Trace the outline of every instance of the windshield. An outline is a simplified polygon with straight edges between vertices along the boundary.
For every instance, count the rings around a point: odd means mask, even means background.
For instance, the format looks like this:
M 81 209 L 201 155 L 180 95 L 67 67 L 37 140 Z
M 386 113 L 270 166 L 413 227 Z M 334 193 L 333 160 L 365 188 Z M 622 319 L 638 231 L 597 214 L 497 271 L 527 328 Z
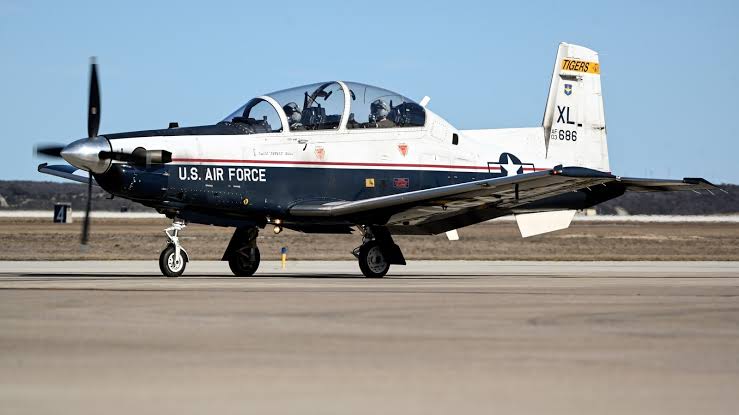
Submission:
M 278 112 L 268 101 L 260 98 L 254 98 L 225 118 L 222 122 L 227 122 L 237 124 L 247 132 L 252 134 L 265 133 L 281 132 L 283 129 Z

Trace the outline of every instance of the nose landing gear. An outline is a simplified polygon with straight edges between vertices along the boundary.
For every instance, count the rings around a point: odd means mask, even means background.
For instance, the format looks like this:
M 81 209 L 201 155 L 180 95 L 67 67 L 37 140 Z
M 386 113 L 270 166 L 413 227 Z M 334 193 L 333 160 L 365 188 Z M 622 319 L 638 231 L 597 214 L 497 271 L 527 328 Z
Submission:
M 175 219 L 171 226 L 165 229 L 164 231 L 168 239 L 167 245 L 160 255 L 159 260 L 159 264 L 160 270 L 164 276 L 172 278 L 179 277 L 184 271 L 189 260 L 187 253 L 181 246 L 179 242 L 179 232 L 183 230 L 186 226 L 186 222 Z

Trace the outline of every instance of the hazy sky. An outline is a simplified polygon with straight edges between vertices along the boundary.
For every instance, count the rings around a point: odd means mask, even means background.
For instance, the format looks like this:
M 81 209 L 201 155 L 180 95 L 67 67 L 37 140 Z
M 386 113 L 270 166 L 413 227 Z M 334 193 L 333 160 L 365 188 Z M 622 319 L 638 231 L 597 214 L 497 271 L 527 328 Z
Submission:
M 429 107 L 460 129 L 540 126 L 557 46 L 562 40 L 599 50 L 612 170 L 618 175 L 658 177 L 703 176 L 713 181 L 739 183 L 737 119 L 739 115 L 739 9 L 736 2 L 628 2 L 547 2 L 389 1 L 199 1 L 195 2 L 133 1 L 0 1 L 0 138 L 3 143 L 0 179 L 51 180 L 35 170 L 42 160 L 31 154 L 35 142 L 67 142 L 86 136 L 86 109 L 89 55 L 99 56 L 102 104 L 101 133 L 165 127 L 171 120 L 190 126 L 216 122 L 255 95 L 302 84 L 335 79 L 353 80 L 385 87 L 416 99 L 430 95 Z

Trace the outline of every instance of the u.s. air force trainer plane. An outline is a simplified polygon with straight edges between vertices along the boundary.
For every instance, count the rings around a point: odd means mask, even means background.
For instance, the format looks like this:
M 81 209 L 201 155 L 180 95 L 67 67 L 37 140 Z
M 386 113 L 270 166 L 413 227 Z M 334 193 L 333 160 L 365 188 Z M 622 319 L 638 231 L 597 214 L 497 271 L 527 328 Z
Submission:
M 174 122 L 166 129 L 98 135 L 100 108 L 96 66 L 92 63 L 87 137 L 64 146 L 39 147 L 38 153 L 61 157 L 72 165 L 39 165 L 39 171 L 88 183 L 88 191 L 94 183 L 111 194 L 152 207 L 174 221 L 165 231 L 169 242 L 159 258 L 161 272 L 170 278 L 182 275 L 189 258 L 177 237 L 188 222 L 236 228 L 223 256 L 236 276 L 251 276 L 261 263 L 256 234 L 269 224 L 276 234 L 285 228 L 307 233 L 349 233 L 356 228 L 362 236 L 362 244 L 353 252 L 365 277 L 383 277 L 392 264 L 405 264 L 404 256 L 391 235 L 426 235 L 447 232 L 451 239 L 458 228 L 505 215 L 514 214 L 523 237 L 567 228 L 577 209 L 587 208 L 632 191 L 653 191 L 709 189 L 715 187 L 703 179 L 663 180 L 619 177 L 610 173 L 598 54 L 584 47 L 562 43 L 558 50 L 542 125 L 530 128 L 473 130 L 458 130 L 427 108 L 428 96 L 417 103 L 395 92 L 354 82 L 333 81 L 298 87 L 256 97 L 213 126 L 179 127 Z M 89 211 L 83 226 L 82 243 L 87 243 Z

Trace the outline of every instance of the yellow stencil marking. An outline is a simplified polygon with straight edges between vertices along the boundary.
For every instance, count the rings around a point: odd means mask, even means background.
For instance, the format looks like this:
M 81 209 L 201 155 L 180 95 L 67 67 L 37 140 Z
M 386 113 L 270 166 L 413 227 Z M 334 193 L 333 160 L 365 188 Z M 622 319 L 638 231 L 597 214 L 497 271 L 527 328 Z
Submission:
M 599 63 L 583 61 L 571 59 L 563 59 L 562 61 L 561 70 L 579 72 L 593 74 L 600 74 Z

